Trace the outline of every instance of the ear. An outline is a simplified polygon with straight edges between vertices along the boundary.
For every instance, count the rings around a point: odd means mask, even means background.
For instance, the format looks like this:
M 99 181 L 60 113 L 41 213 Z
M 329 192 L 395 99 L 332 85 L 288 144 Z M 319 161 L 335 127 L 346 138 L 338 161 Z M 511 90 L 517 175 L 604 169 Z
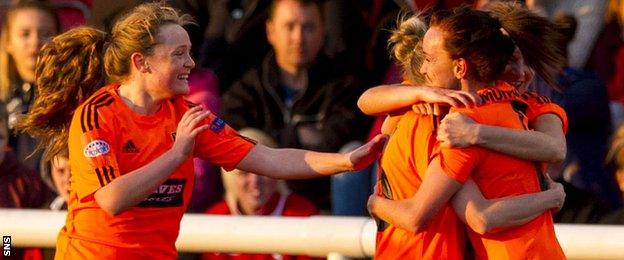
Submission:
M 131 55 L 132 66 L 135 70 L 139 72 L 144 73 L 150 72 L 150 68 L 145 56 L 138 52 L 136 52 Z
M 461 58 L 454 60 L 453 72 L 455 77 L 458 79 L 461 79 L 466 78 L 468 74 L 469 64 L 466 59 L 462 58 Z
M 272 46 L 274 42 L 274 37 L 275 25 L 271 20 L 267 20 L 265 24 L 265 28 L 267 40 Z

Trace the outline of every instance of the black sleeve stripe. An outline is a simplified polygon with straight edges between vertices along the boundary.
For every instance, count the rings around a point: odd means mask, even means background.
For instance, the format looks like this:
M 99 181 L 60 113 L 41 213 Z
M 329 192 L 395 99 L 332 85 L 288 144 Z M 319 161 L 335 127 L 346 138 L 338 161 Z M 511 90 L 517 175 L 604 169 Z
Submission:
M 98 104 L 102 102 L 111 96 L 110 94 L 105 92 L 106 93 L 102 93 L 104 94 L 99 95 L 90 101 L 89 104 Z
M 83 108 L 81 115 L 81 124 L 83 133 L 89 130 L 93 130 L 95 124 L 95 128 L 99 128 L 99 121 L 97 111 L 98 108 L 112 104 L 114 102 L 114 98 L 108 93 L 102 93 L 97 96 L 93 97 Z
M 99 123 L 98 113 L 97 111 L 99 108 L 107 106 L 111 104 L 114 100 L 112 97 L 104 103 L 102 104 L 93 105 L 94 107 L 94 112 L 93 110 L 94 116 L 94 118 L 95 128 L 98 129 L 100 128 Z
M 111 176 L 111 180 L 114 180 L 116 177 L 114 173 L 114 168 L 112 166 L 108 166 L 110 170 L 109 172 Z
M 86 106 L 87 111 L 86 114 L 86 121 L 88 130 L 93 130 L 93 126 L 91 120 L 92 109 L 92 105 L 90 104 Z
M 83 106 L 82 108 L 81 115 L 81 121 L 80 119 L 81 124 L 81 128 L 83 133 L 87 132 L 86 126 L 85 123 L 85 113 L 86 107 Z
M 102 170 L 103 174 L 102 174 L 104 177 L 106 181 L 106 185 L 107 184 L 111 182 L 111 180 L 108 174 L 108 169 L 106 167 L 102 167 Z
M 101 187 L 105 186 L 105 184 L 102 178 L 102 176 L 99 168 L 97 168 L 95 169 L 96 173 L 96 174 L 98 178 L 99 182 L 101 186 Z

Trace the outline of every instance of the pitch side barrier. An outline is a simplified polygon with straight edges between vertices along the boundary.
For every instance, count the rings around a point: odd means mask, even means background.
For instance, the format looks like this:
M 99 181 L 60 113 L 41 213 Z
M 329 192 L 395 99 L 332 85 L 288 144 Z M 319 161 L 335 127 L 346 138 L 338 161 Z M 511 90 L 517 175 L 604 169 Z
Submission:
M 179 238 L 176 244 L 180 252 L 230 252 L 275 253 L 316 256 L 322 257 L 326 256 L 330 259 L 345 259 L 349 257 L 361 257 L 372 256 L 374 252 L 376 226 L 370 218 L 358 217 L 315 216 L 311 217 L 259 217 L 225 216 L 198 214 L 185 214 L 182 220 Z M 65 212 L 55 212 L 46 210 L 0 209 L 0 233 L 3 237 L 3 249 L 21 247 L 54 247 L 57 235 L 65 220 Z M 624 226 L 557 224 L 555 228 L 558 239 L 568 259 L 624 259 Z M 7 240 L 11 242 L 7 248 Z

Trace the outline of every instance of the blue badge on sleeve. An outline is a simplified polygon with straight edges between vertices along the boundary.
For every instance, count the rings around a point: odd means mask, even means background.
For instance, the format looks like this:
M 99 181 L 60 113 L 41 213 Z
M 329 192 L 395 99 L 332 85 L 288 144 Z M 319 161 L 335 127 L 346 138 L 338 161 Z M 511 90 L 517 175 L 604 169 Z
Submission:
M 225 126 L 225 121 L 219 118 L 216 118 L 211 124 L 210 129 L 215 133 L 219 133 Z

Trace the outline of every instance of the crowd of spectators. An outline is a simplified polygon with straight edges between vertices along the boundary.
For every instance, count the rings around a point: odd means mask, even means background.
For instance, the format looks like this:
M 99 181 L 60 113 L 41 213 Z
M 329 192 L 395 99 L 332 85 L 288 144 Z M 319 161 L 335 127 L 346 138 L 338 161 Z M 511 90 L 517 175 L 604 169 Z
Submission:
M 387 38 L 398 16 L 416 12 L 424 12 L 467 4 L 478 8 L 487 4 L 486 0 L 230 0 L 188 0 L 165 2 L 195 17 L 196 25 L 188 27 L 197 64 L 189 79 L 190 92 L 188 99 L 209 109 L 237 130 L 245 130 L 277 147 L 291 147 L 327 152 L 345 151 L 379 132 L 381 119 L 365 117 L 356 106 L 358 95 L 371 86 L 401 82 L 400 72 L 388 53 Z M 561 165 L 551 168 L 551 174 L 567 188 L 567 202 L 556 218 L 558 222 L 624 224 L 622 201 L 624 183 L 624 76 L 624 0 L 554 1 L 525 0 L 529 8 L 556 21 L 563 35 L 561 47 L 567 54 L 568 66 L 560 75 L 561 92 L 547 91 L 538 78 L 533 85 L 534 90 L 548 96 L 565 109 L 569 118 L 567 137 L 567 157 Z M 117 16 L 144 1 L 62 0 L 40 1 L 0 0 L 1 31 L 0 36 L 0 208 L 46 208 L 62 210 L 65 204 L 71 171 L 67 165 L 67 155 L 54 157 L 51 161 L 42 160 L 46 145 L 14 129 L 14 125 L 29 109 L 35 93 L 35 64 L 38 51 L 49 38 L 65 30 L 87 23 L 107 31 Z M 245 180 L 246 173 L 223 173 L 235 176 L 229 189 L 227 177 L 221 180 L 220 169 L 196 158 L 195 164 L 196 184 L 189 212 L 240 215 L 306 215 L 317 214 L 366 216 L 366 201 L 376 179 L 376 165 L 362 171 L 313 180 L 278 183 L 268 180 Z M 245 182 L 253 182 L 264 201 L 252 211 L 231 191 Z M 291 214 L 287 205 L 290 200 L 302 201 L 307 207 Z M 23 255 L 38 254 L 25 249 Z M 207 254 L 205 258 L 220 256 Z

